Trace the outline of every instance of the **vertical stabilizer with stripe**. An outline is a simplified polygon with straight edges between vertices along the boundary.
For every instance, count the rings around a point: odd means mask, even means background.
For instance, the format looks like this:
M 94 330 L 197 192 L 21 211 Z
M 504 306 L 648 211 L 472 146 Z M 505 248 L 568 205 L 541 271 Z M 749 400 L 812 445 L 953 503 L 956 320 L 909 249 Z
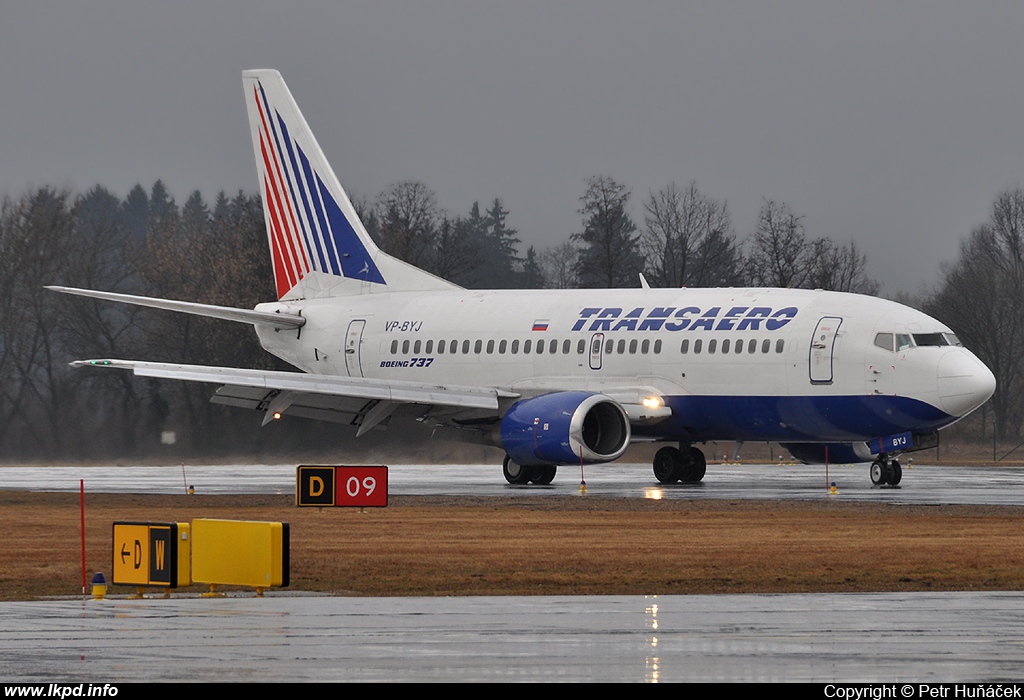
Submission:
M 458 289 L 455 285 L 381 252 L 368 235 L 279 73 L 272 70 L 254 70 L 243 72 L 243 82 L 278 298 L 284 300 L 394 291 L 439 290 Z

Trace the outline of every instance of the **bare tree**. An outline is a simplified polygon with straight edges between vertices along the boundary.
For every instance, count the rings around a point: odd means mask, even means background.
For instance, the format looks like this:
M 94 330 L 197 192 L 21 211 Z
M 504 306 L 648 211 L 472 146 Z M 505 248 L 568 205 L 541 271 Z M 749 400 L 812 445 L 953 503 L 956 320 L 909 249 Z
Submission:
M 426 269 L 430 269 L 442 214 L 437 205 L 435 193 L 420 181 L 404 181 L 393 186 L 378 196 L 375 207 L 378 242 L 382 250 L 411 264 Z
M 685 190 L 680 190 L 674 182 L 656 193 L 652 192 L 645 203 L 644 231 L 641 237 L 641 247 L 644 252 L 651 283 L 656 286 L 673 287 L 689 286 L 698 287 L 731 286 L 739 281 L 740 256 L 732 229 L 731 218 L 726 203 L 713 200 L 701 194 L 693 181 Z
M 927 306 L 927 312 L 947 323 L 993 372 L 997 385 L 992 401 L 999 437 L 1020 436 L 1024 398 L 1024 307 L 1019 301 L 1024 297 L 1024 191 L 1018 188 L 1002 193 L 994 203 L 990 221 L 976 228 L 961 244 L 959 260 L 955 264 L 944 266 L 942 287 Z
M 838 246 L 827 238 L 818 238 L 809 247 L 807 264 L 810 272 L 804 286 L 829 290 L 874 295 L 878 293 L 880 286 L 878 282 L 866 274 L 866 256 L 858 250 L 855 242 L 851 240 L 848 245 Z
M 579 287 L 578 268 L 579 250 L 570 240 L 560 245 L 545 249 L 540 255 L 540 263 L 545 278 L 551 287 L 559 289 L 570 289 Z
M 757 227 L 750 241 L 751 249 L 747 258 L 747 277 L 753 285 L 769 287 L 803 287 L 809 276 L 806 249 L 806 232 L 802 221 L 803 217 L 796 214 L 784 203 L 766 200 L 760 209 Z

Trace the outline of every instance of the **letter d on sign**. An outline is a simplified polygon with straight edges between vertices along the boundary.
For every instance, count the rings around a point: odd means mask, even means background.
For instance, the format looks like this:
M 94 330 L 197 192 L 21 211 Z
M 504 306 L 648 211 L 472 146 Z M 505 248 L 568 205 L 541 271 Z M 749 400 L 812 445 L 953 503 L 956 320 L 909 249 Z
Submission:
M 318 476 L 310 476 L 310 496 L 314 497 L 314 498 L 322 495 L 324 491 L 324 486 L 323 479 Z
M 297 471 L 296 505 L 301 506 L 335 506 L 335 471 L 333 467 L 315 466 L 298 466 Z

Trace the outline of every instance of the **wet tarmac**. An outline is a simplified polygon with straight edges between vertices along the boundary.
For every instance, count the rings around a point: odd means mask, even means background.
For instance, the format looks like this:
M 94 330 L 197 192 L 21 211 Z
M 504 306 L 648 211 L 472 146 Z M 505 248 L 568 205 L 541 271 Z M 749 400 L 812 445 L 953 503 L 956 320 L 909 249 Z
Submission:
M 543 495 L 579 495 L 581 479 L 586 482 L 586 495 L 635 498 L 722 499 L 778 499 L 803 500 L 828 498 L 906 504 L 957 504 L 1024 505 L 1024 467 L 983 467 L 904 465 L 903 480 L 898 487 L 872 485 L 866 465 L 839 465 L 826 470 L 822 465 L 782 464 L 711 464 L 702 483 L 664 486 L 656 482 L 649 464 L 616 464 L 588 466 L 582 476 L 578 467 L 561 467 L 554 482 L 548 486 L 512 486 L 504 481 L 499 465 L 389 465 L 389 494 L 399 495 L 514 496 L 518 494 Z M 80 479 L 84 479 L 86 492 L 183 493 L 192 485 L 198 494 L 259 493 L 294 494 L 297 465 L 78 466 L 77 467 L 0 467 L 0 488 L 57 491 L 78 491 Z M 837 487 L 834 495 L 829 489 L 832 483 Z
M 1021 680 L 1024 655 L 1024 593 L 941 594 L 898 594 L 678 596 L 398 598 L 388 599 L 284 596 L 263 598 L 54 601 L 0 604 L 0 678 L 8 682 L 324 681 L 472 681 L 673 682 L 678 681 L 884 683 L 988 682 Z
M 62 600 L 0 604 L 0 678 L 7 682 L 256 681 L 582 681 L 657 682 L 690 681 L 805 681 L 827 683 L 963 683 L 1019 681 L 1024 677 L 1024 592 L 952 593 L 450 598 L 343 598 L 273 592 L 264 597 Z M 503 482 L 498 466 L 392 466 L 389 472 L 390 494 L 497 495 L 573 495 L 583 497 L 840 499 L 923 504 L 1024 504 L 1024 469 L 914 465 L 898 488 L 871 486 L 865 467 L 832 467 L 828 475 L 838 491 L 829 496 L 823 468 L 798 465 L 711 465 L 702 485 L 659 486 L 646 465 L 615 465 L 587 469 L 585 494 L 580 489 L 579 469 L 564 469 L 549 487 L 513 487 Z M 96 467 L 0 468 L 4 488 L 76 491 L 82 478 L 88 492 L 181 493 L 188 483 L 204 493 L 293 493 L 295 465 L 229 465 L 172 467 Z M 1024 556 L 1023 548 L 1006 556 Z

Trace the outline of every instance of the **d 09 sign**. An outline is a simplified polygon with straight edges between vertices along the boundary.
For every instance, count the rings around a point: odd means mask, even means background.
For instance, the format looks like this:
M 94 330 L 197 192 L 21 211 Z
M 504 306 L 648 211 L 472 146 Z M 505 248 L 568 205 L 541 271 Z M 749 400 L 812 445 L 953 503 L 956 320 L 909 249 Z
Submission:
M 371 507 L 386 507 L 388 490 L 388 468 L 384 466 L 300 466 L 297 470 L 296 504 L 300 506 Z

